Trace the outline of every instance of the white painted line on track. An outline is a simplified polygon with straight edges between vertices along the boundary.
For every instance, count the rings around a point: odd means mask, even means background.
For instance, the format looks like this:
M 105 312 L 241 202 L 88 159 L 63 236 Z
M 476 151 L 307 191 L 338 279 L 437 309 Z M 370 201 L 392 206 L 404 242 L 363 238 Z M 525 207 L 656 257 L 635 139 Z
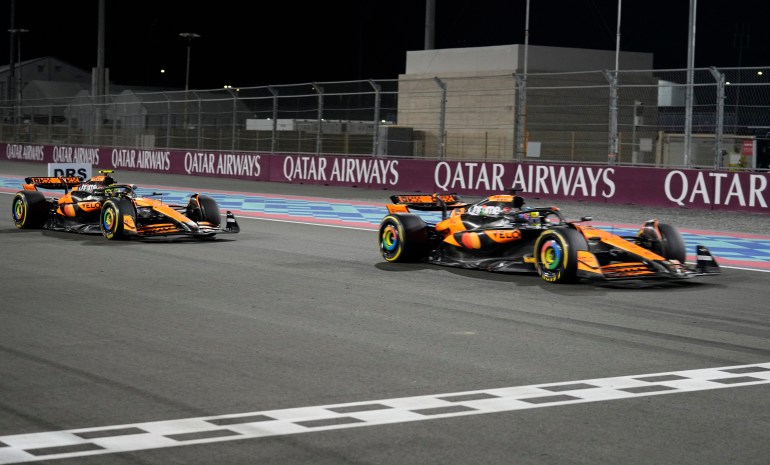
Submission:
M 35 433 L 0 436 L 0 464 L 20 463 L 228 441 L 358 427 L 400 423 L 584 403 L 635 398 L 657 395 L 770 384 L 770 362 L 755 364 L 573 381 L 368 401 L 234 414 Z

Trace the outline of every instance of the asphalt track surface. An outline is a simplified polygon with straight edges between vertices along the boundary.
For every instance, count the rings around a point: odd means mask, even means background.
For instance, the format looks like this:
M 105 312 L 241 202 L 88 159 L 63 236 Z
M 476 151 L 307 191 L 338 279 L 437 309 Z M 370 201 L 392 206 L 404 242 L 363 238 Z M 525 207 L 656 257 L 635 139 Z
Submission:
M 0 187 L 0 282 L 0 463 L 124 464 L 767 464 L 770 456 L 770 276 L 767 272 L 770 217 L 662 210 L 691 242 L 706 242 L 724 266 L 722 275 L 676 285 L 637 288 L 547 284 L 534 275 L 507 275 L 421 265 L 387 265 L 377 253 L 375 223 L 390 193 L 122 172 L 117 180 L 183 197 L 188 192 L 209 192 L 238 217 L 242 232 L 209 242 L 182 241 L 112 242 L 98 236 L 14 229 L 10 216 L 11 188 Z M 568 204 L 567 217 L 590 214 L 621 230 L 648 218 L 645 209 Z M 0 179 L 46 174 L 43 166 L 0 161 Z

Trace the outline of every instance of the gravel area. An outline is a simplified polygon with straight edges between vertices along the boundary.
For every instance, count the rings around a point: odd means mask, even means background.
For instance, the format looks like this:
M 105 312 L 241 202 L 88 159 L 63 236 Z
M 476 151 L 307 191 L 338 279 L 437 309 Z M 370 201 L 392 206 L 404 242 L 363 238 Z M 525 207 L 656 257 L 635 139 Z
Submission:
M 761 235 L 766 235 L 770 241 L 770 214 L 750 214 L 743 212 L 726 212 L 674 207 L 669 208 L 634 205 L 618 205 L 569 201 L 559 201 L 555 203 L 569 219 L 585 215 L 591 216 L 595 222 L 640 225 L 648 219 L 658 219 L 663 222 L 671 224 L 682 230 L 691 229 L 718 232 L 737 232 Z

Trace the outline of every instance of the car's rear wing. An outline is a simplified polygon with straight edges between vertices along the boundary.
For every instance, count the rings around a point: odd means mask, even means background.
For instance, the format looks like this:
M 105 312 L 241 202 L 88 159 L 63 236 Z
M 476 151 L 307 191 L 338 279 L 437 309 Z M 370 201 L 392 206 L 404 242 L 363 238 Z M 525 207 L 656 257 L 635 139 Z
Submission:
M 56 177 L 25 177 L 25 183 L 23 186 L 24 190 L 38 190 L 38 188 L 51 190 L 58 189 L 62 189 L 66 192 L 73 188 L 78 186 L 83 182 L 83 178 L 76 176 L 60 176 Z
M 468 204 L 460 201 L 458 194 L 397 194 L 390 197 L 392 204 L 387 205 L 389 213 L 407 212 L 411 209 L 423 211 L 441 211 L 445 213 L 449 210 L 466 207 Z

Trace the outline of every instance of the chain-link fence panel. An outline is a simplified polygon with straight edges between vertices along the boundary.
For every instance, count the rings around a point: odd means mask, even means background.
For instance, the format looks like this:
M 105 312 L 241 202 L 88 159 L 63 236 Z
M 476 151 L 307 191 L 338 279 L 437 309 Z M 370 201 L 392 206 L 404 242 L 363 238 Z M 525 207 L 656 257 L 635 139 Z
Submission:
M 743 169 L 765 169 L 770 162 L 770 85 L 761 68 L 695 69 L 601 71 L 515 74 L 456 73 L 448 76 L 402 75 L 398 79 L 325 82 L 242 88 L 156 92 L 124 91 L 118 94 L 92 97 L 85 90 L 69 97 L 29 98 L 0 104 L 0 113 L 6 116 L 0 125 L 0 139 L 15 142 L 208 151 L 286 153 L 407 157 L 454 160 L 589 163 L 613 163 L 647 166 Z

